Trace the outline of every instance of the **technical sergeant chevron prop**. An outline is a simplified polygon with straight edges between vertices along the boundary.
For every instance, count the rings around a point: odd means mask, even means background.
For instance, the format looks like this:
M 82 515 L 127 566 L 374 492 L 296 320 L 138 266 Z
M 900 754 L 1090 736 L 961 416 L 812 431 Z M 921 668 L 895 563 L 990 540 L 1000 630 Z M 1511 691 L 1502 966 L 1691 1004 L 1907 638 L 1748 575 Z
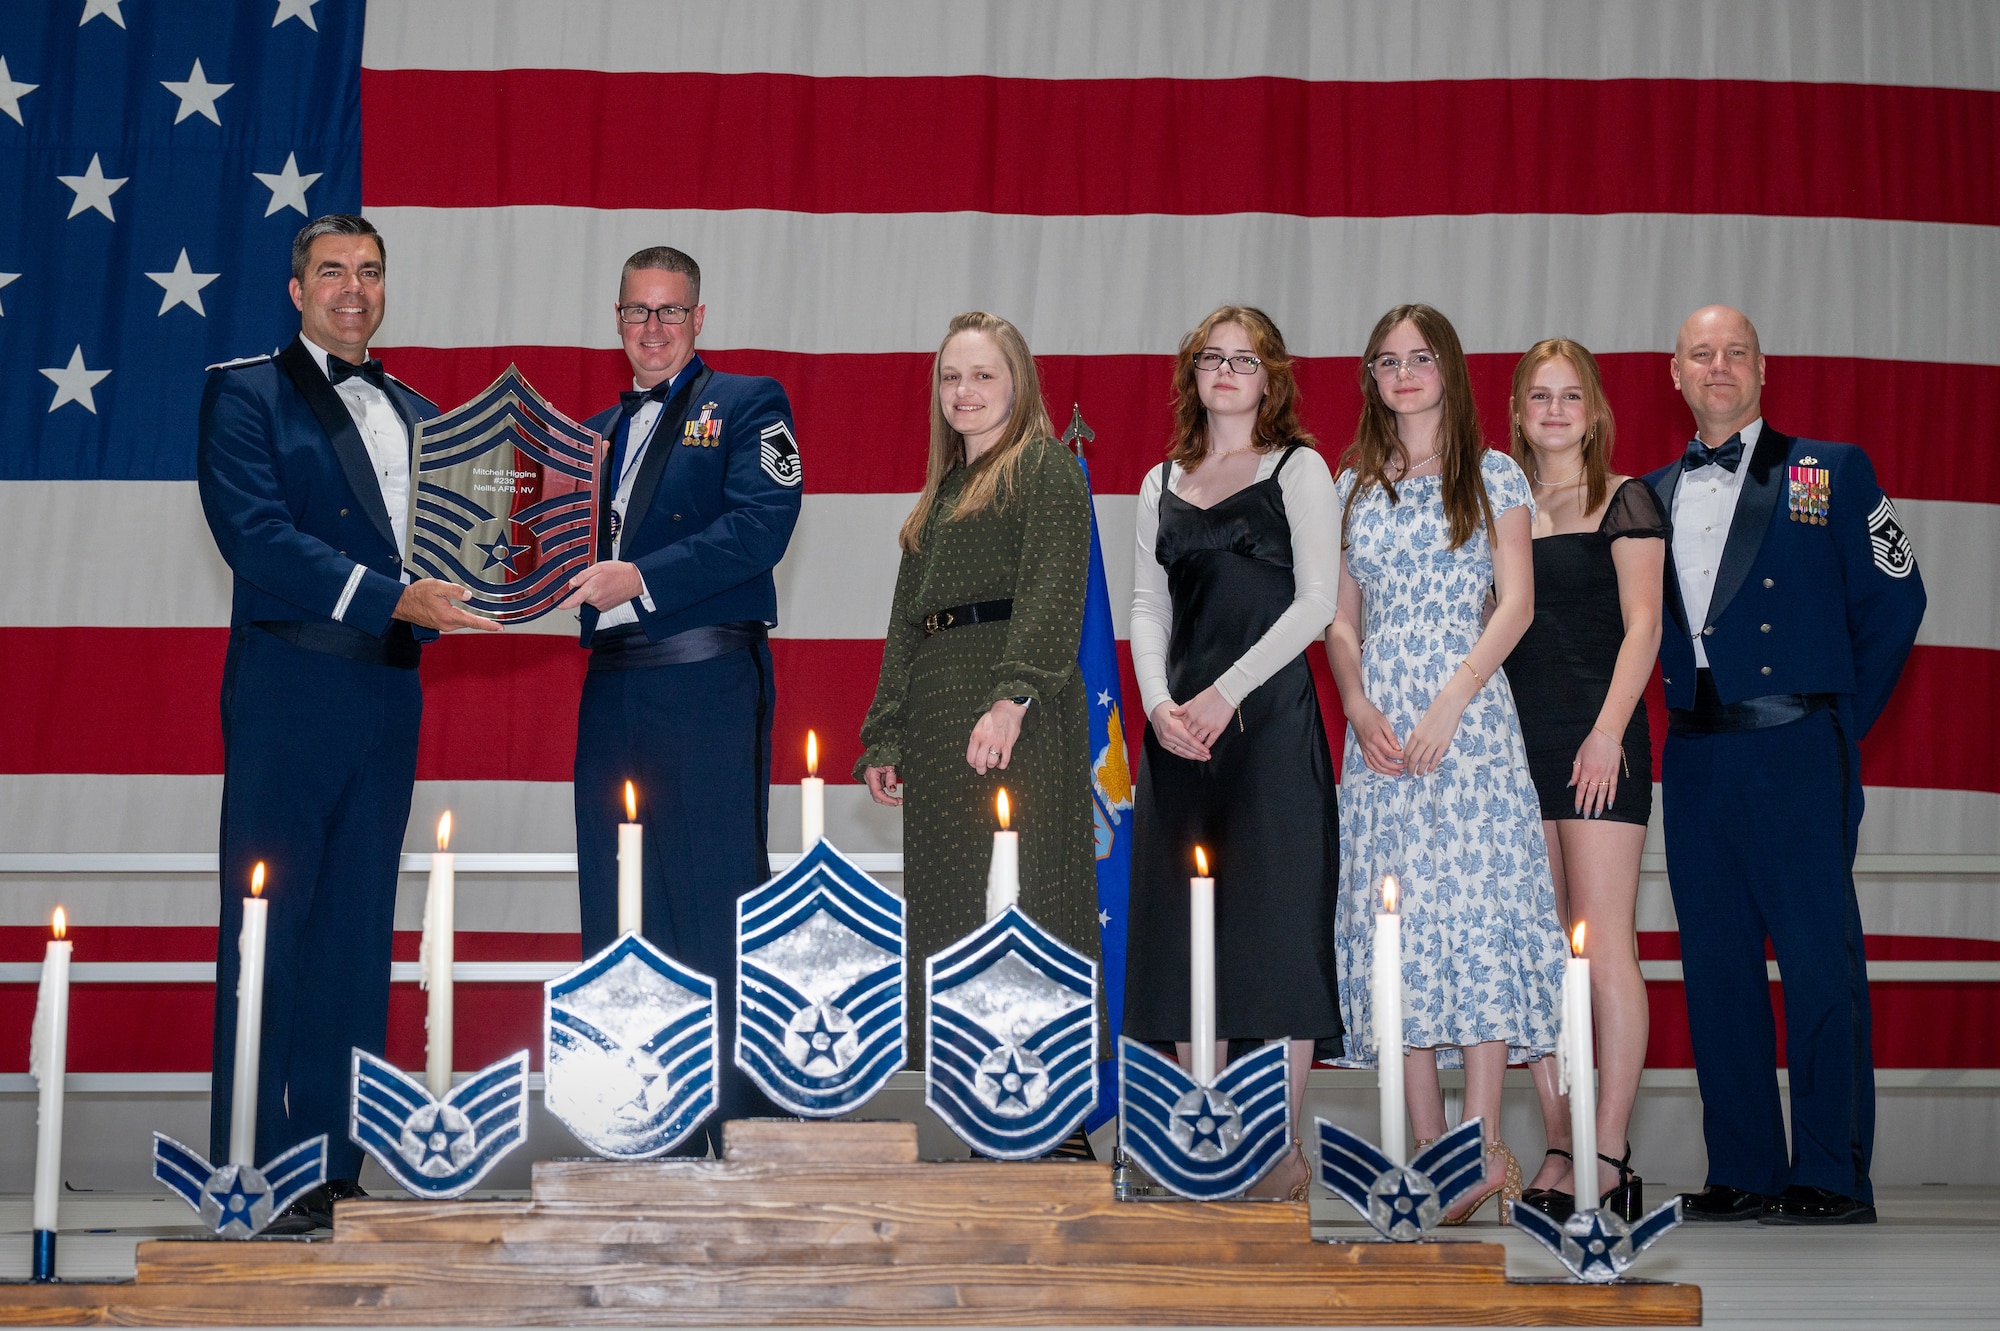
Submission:
M 1287 1092 L 1287 1044 L 1269 1043 L 1222 1069 L 1208 1086 L 1199 1085 L 1178 1064 L 1131 1038 L 1120 1038 L 1120 1148 L 1153 1179 L 1180 1196 L 1193 1200 L 1224 1200 L 1238 1196 L 1264 1177 L 1291 1149 L 1290 1110 Z

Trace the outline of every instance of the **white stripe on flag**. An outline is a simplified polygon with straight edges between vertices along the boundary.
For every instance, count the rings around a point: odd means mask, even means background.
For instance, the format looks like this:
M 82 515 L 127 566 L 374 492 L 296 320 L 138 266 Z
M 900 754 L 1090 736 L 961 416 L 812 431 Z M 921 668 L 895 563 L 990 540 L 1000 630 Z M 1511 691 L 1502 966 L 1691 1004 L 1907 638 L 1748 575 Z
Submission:
M 1357 0 L 1242 0 L 1221 6 L 1208 0 L 963 0 L 947 5 L 928 0 L 703 0 L 669 5 L 643 0 L 370 0 L 363 59 L 368 68 L 479 69 L 552 68 L 612 71 L 768 72 L 837 77 L 986 75 L 1033 79 L 1222 79 L 1256 77 L 1372 82 L 1510 78 L 1723 79 L 2000 88 L 2000 17 L 1987 2 L 1776 0 L 1747 7 L 1738 0 L 1513 0 L 1428 0 L 1422 7 Z
M 705 346 L 813 353 L 930 352 L 952 314 L 983 307 L 1016 321 L 1040 355 L 1172 354 L 1182 333 L 1222 300 L 1249 302 L 1270 311 L 1298 356 L 1358 355 L 1375 318 L 1394 304 L 1423 299 L 1447 312 L 1469 352 L 1517 352 L 1558 330 L 1600 353 L 1668 349 L 1688 312 L 1717 301 L 1749 312 L 1769 353 L 2000 364 L 2000 228 L 1848 219 L 1650 214 L 1304 218 L 1278 215 L 1049 217 L 974 213 L 866 215 L 774 211 L 626 210 L 526 206 L 458 209 L 384 207 L 369 212 L 399 252 L 397 291 L 378 343 L 386 347 L 618 346 L 610 305 L 622 260 L 641 246 L 671 243 L 698 256 L 704 268 Z

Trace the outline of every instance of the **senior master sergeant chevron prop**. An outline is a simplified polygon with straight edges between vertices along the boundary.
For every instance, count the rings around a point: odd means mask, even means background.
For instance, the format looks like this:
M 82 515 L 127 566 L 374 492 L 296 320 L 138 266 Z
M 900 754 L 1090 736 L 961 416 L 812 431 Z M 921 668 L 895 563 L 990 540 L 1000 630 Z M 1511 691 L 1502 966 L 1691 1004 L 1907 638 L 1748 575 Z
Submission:
M 736 1063 L 781 1107 L 805 1117 L 837 1117 L 865 1103 L 905 1063 L 907 948 L 904 903 L 822 839 L 782 874 L 738 900 Z

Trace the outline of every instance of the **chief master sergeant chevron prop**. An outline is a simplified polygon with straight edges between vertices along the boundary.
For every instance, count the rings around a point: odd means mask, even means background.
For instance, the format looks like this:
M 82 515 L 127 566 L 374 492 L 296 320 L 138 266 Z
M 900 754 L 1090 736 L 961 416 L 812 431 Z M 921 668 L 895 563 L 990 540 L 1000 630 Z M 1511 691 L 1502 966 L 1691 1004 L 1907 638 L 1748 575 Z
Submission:
M 249 1239 L 264 1229 L 272 1220 L 306 1192 L 326 1182 L 327 1135 L 321 1133 L 284 1152 L 261 1167 L 227 1164 L 215 1168 L 189 1147 L 156 1131 L 153 1135 L 153 1176 L 197 1211 L 204 1225 L 222 1239 Z
M 1096 965 L 1043 929 L 1013 904 L 927 963 L 927 1031 L 926 1102 L 974 1152 L 997 1159 L 1028 1159 L 1048 1153 L 1064 1140 L 1094 1108 L 1097 1096 L 1095 1057 L 1097 1038 Z
M 525 1139 L 528 1054 L 524 1049 L 471 1075 L 440 1100 L 423 1083 L 380 1058 L 356 1047 L 352 1052 L 351 1139 L 364 1148 L 402 1188 L 423 1200 L 448 1200 L 468 1191 Z
M 784 873 L 738 900 L 736 1063 L 782 1108 L 805 1117 L 835 1117 L 863 1105 L 906 1061 L 906 949 L 905 904 L 822 839 Z
M 1192 1200 L 1224 1200 L 1238 1196 L 1254 1184 L 1289 1152 L 1291 1143 L 1289 1098 L 1286 1091 L 1287 1047 L 1283 1042 L 1268 1044 L 1228 1065 L 1204 1087 L 1172 1060 L 1129 1038 L 1120 1038 L 1121 1149 L 1151 1177 L 1175 1193 Z
M 673 961 L 648 941 L 629 932 L 571 972 L 545 983 L 545 1106 L 590 1149 L 611 1159 L 649 1159 L 675 1148 L 715 1107 L 716 1014 L 714 981 Z

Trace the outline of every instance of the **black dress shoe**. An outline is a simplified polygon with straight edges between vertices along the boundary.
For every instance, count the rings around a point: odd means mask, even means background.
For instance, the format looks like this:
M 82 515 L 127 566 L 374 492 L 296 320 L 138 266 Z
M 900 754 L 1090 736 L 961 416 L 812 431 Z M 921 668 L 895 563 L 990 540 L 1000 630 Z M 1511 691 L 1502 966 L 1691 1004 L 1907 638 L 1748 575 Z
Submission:
M 334 1204 L 339 1201 L 367 1197 L 365 1191 L 353 1180 L 333 1179 L 304 1193 L 268 1225 L 263 1233 L 281 1235 L 307 1233 L 315 1229 L 332 1229 Z
M 1807 1185 L 1792 1185 L 1778 1197 L 1770 1199 L 1759 1218 L 1761 1223 L 1769 1225 L 1833 1225 L 1878 1223 L 1874 1205 L 1825 1189 Z
M 271 1220 L 260 1232 L 260 1236 L 283 1237 L 296 1237 L 309 1234 L 319 1227 L 319 1222 L 305 1208 L 302 1201 L 295 1201 Z
M 1765 1195 L 1717 1184 L 1708 1184 L 1700 1192 L 1681 1194 L 1683 1217 L 1691 1221 L 1722 1222 L 1752 1221 L 1760 1218 L 1769 1199 Z

